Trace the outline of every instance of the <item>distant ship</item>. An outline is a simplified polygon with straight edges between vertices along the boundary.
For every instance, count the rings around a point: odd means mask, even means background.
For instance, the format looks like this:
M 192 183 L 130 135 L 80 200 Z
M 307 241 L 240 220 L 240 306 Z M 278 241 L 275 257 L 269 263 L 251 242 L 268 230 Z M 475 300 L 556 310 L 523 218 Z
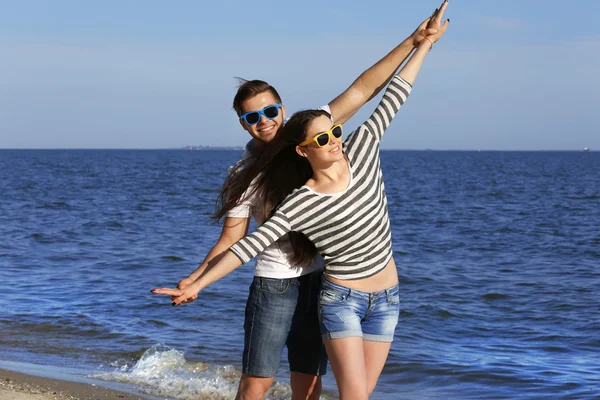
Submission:
M 584 147 L 583 150 L 584 151 L 588 151 L 591 150 L 587 147 Z

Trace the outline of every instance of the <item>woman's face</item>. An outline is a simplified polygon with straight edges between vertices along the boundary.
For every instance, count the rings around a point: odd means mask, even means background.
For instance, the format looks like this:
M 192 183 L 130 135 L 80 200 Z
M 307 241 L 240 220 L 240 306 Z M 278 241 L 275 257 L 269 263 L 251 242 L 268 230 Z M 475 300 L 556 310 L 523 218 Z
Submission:
M 313 141 L 307 145 L 301 147 L 297 146 L 297 151 L 300 155 L 308 158 L 311 163 L 319 164 L 335 162 L 343 158 L 342 147 L 342 138 L 336 138 L 330 134 L 329 137 L 329 143 L 322 147 L 319 147 L 317 143 Z M 330 131 L 333 126 L 332 121 L 326 116 L 319 116 L 311 122 L 306 132 L 305 140 L 311 139 L 325 132 Z

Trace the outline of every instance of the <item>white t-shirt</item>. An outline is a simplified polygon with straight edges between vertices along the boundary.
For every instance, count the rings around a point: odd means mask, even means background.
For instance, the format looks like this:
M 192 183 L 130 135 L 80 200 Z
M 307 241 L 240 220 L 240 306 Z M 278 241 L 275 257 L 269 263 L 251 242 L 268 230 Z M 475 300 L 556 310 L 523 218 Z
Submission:
M 256 265 L 254 275 L 267 278 L 286 279 L 298 277 L 315 271 L 324 268 L 324 261 L 319 255 L 311 265 L 302 267 L 292 265 L 288 259 L 293 255 L 293 250 L 287 234 L 269 246 L 256 257 Z M 240 218 L 254 218 L 255 222 L 260 225 L 264 222 L 265 216 L 259 213 L 258 207 L 253 207 L 254 200 L 251 195 L 249 198 L 245 198 L 242 202 L 230 210 L 225 217 Z M 328 112 L 331 116 L 331 111 L 328 105 L 317 108 Z M 247 149 L 242 158 L 242 160 L 250 156 Z

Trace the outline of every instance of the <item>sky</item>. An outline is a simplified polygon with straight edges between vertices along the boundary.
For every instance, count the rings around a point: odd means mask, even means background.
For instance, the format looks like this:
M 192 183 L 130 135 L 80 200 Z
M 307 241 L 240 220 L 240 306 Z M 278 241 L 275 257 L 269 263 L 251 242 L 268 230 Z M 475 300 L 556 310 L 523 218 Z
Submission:
M 175 148 L 187 145 L 242 146 L 250 137 L 241 128 L 231 105 L 238 77 L 266 80 L 279 90 L 288 112 L 326 104 L 349 86 L 355 78 L 404 40 L 439 4 L 438 0 L 400 1 L 312 1 L 290 2 L 202 1 L 108 0 L 93 2 L 58 0 L 0 0 L 0 148 Z M 600 26 L 596 20 L 600 13 L 599 1 L 513 0 L 451 0 L 446 15 L 452 22 L 446 34 L 428 55 L 411 95 L 385 136 L 381 147 L 391 149 L 486 150 L 580 150 L 586 147 L 600 150 Z M 347 133 L 366 120 L 376 105 L 377 97 L 345 124 Z

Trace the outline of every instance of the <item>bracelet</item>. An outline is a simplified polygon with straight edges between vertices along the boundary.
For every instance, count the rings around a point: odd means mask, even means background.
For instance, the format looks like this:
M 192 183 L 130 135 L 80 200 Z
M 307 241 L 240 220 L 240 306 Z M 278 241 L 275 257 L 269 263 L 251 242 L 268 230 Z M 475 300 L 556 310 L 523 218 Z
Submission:
M 425 37 L 424 40 L 426 40 L 430 42 L 430 47 L 429 51 L 431 51 L 433 47 L 433 43 L 434 44 L 428 37 Z

